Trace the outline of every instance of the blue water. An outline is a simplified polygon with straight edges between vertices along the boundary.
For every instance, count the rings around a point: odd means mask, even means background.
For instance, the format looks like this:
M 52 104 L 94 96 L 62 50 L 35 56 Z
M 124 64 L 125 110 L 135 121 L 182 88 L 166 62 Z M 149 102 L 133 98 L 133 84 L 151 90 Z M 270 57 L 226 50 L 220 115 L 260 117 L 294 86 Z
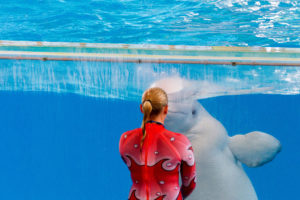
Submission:
M 202 45 L 209 46 L 257 46 L 300 47 L 300 5 L 298 0 L 175 0 L 171 1 L 161 0 L 85 0 L 11 0 L 1 4 L 0 9 L 0 40 L 18 40 L 51 41 L 95 42 L 106 43 L 140 43 Z
M 256 130 L 267 132 L 281 141 L 283 148 L 279 155 L 271 162 L 260 168 L 245 168 L 261 200 L 297 199 L 300 175 L 300 148 L 298 144 L 300 137 L 300 101 L 299 88 L 300 74 L 297 68 L 240 66 L 236 67 L 220 66 L 128 64 L 66 62 L 16 61 L 1 60 L 0 65 L 0 178 L 0 199 L 19 200 L 39 200 L 126 199 L 131 184 L 129 171 L 121 159 L 118 150 L 119 137 L 123 132 L 140 126 L 141 116 L 138 107 L 138 101 L 143 90 L 153 81 L 172 75 L 176 75 L 196 81 L 201 86 L 204 81 L 226 87 L 224 91 L 213 91 L 207 96 L 202 96 L 200 101 L 211 114 L 223 123 L 230 135 L 241 134 Z M 11 0 L 0 5 L 0 40 L 65 41 L 76 42 L 128 43 L 176 44 L 208 46 L 249 46 L 300 47 L 300 5 L 298 0 L 176 0 L 172 1 L 150 0 L 137 1 L 129 0 L 91 0 L 87 1 L 69 0 Z M 201 99 L 210 96 L 217 96 L 247 88 L 249 94 L 241 96 L 229 96 Z M 269 87 L 262 93 L 274 95 L 251 94 L 253 88 Z
M 126 199 L 131 185 L 130 176 L 127 167 L 120 158 L 118 150 L 118 141 L 121 134 L 127 130 L 139 127 L 142 117 L 138 107 L 139 103 L 135 102 L 94 98 L 68 94 L 21 92 L 0 92 L 0 155 L 1 159 L 0 172 L 0 199 L 45 200 L 116 199 Z M 243 96 L 230 96 L 206 99 L 200 101 L 211 114 L 223 123 L 230 135 L 245 133 L 255 130 L 260 130 L 271 134 L 281 141 L 283 149 L 273 161 L 259 168 L 245 168 L 256 189 L 259 199 L 267 200 L 297 199 L 298 193 L 300 173 L 300 146 L 298 145 L 300 129 L 300 95 L 285 96 L 281 95 L 245 95 Z

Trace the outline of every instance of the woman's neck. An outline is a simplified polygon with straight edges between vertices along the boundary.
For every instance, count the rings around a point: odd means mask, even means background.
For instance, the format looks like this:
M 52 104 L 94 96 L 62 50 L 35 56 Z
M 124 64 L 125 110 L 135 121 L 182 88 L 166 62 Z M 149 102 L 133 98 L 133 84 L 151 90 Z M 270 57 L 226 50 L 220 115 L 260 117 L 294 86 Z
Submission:
M 162 116 L 158 115 L 159 116 L 155 116 L 149 117 L 148 121 L 154 121 L 159 122 L 163 124 L 164 124 L 164 118 Z

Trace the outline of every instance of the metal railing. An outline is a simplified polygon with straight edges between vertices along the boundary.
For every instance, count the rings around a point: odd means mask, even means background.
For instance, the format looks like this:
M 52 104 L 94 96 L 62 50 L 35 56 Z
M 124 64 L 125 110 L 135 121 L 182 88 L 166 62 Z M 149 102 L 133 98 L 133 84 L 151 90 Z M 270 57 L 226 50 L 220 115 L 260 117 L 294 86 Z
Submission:
M 24 41 L 0 41 L 0 59 L 31 60 L 40 60 L 45 61 L 49 60 L 64 61 L 83 61 L 106 62 L 121 62 L 144 63 L 170 63 L 179 64 L 230 65 L 234 66 L 239 65 L 283 66 L 291 66 L 300 67 L 300 48 L 287 48 L 265 47 L 234 47 L 202 46 L 168 45 L 136 44 L 112 44 L 90 43 L 62 42 L 46 42 Z

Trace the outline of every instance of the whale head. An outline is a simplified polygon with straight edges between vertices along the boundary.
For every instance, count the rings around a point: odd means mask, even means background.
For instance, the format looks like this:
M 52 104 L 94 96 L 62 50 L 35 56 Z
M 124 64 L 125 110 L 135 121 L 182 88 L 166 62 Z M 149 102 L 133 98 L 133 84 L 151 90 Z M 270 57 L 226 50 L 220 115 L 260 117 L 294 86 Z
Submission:
M 159 87 L 166 91 L 168 98 L 168 112 L 167 116 L 165 120 L 165 126 L 170 130 L 176 132 L 184 133 L 188 132 L 191 128 L 195 126 L 199 120 L 199 118 L 204 109 L 201 104 L 196 100 L 198 99 L 193 98 L 195 91 L 193 91 L 193 85 L 189 82 L 185 80 L 178 77 L 174 77 L 172 78 L 168 78 L 160 80 L 152 84 L 151 87 Z
M 203 111 L 203 108 L 199 102 L 195 100 L 191 101 L 175 102 L 170 101 L 168 105 L 168 107 L 169 107 L 167 116 L 165 120 L 165 126 L 170 130 L 175 132 L 186 133 L 190 130 L 198 123 L 199 119 L 200 116 Z

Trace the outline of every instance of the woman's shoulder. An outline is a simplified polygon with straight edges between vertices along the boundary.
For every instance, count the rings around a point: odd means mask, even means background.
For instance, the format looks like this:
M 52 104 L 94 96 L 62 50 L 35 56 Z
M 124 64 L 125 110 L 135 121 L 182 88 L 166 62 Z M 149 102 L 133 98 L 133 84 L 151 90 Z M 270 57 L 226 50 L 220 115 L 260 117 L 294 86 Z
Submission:
M 192 166 L 194 162 L 193 150 L 192 145 L 190 141 L 187 136 L 183 134 L 170 131 L 166 130 L 165 134 L 169 139 L 170 140 L 172 145 L 176 148 L 182 160 L 187 162 L 189 166 Z
M 165 135 L 171 139 L 169 140 L 174 142 L 176 140 L 177 142 L 175 143 L 182 143 L 187 145 L 191 144 L 188 138 L 184 134 L 171 131 L 166 129 L 165 131 Z
M 137 136 L 139 136 L 139 134 L 142 134 L 142 130 L 141 128 L 137 128 L 135 129 L 129 130 L 123 133 L 122 134 L 120 138 L 120 142 L 124 141 L 123 140 Z
M 138 133 L 142 132 L 142 129 L 140 128 L 134 128 L 136 129 L 129 130 L 123 133 L 122 132 L 122 136 L 128 137 L 128 136 Z

